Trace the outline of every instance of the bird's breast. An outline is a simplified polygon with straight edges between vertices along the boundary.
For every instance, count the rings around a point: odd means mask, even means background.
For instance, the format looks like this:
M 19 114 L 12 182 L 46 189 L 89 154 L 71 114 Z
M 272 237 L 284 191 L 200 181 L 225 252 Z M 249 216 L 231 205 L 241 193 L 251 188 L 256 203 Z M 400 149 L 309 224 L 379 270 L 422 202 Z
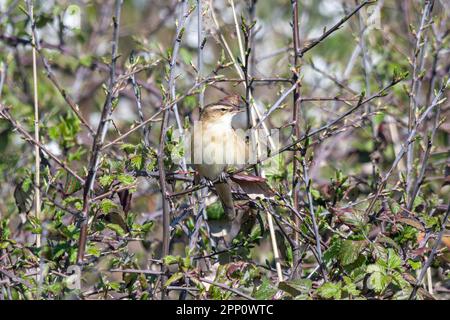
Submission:
M 218 124 L 216 125 L 208 126 L 204 126 L 201 131 L 201 134 L 197 133 L 194 137 L 192 147 L 193 148 L 194 164 L 201 175 L 211 179 L 215 178 L 229 166 L 242 165 L 246 164 L 246 155 L 245 140 L 237 134 L 231 125 L 227 126 Z

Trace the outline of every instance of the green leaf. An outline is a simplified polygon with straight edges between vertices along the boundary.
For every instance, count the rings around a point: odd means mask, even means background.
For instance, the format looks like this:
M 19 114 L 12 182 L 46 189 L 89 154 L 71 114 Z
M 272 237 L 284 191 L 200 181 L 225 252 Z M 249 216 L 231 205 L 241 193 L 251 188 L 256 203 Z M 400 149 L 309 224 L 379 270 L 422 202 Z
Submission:
M 88 68 L 91 67 L 93 61 L 93 57 L 90 55 L 83 55 L 85 56 L 81 56 L 79 60 L 80 65 L 81 65 Z
M 367 244 L 366 240 L 361 241 L 345 240 L 345 242 L 344 240 L 340 249 L 338 257 L 341 264 L 345 266 L 354 262 L 358 259 L 359 254 L 363 251 Z
M 163 261 L 165 265 L 170 265 L 178 263 L 180 259 L 180 257 L 176 256 L 168 255 L 163 258 Z
M 341 284 L 340 282 L 336 283 L 327 282 L 322 285 L 322 286 L 318 288 L 317 292 L 322 298 L 329 299 L 340 299 L 341 297 L 342 290 L 341 289 Z
M 276 293 L 278 289 L 271 285 L 271 284 L 268 278 L 263 278 L 262 283 L 258 288 L 254 294 L 254 297 L 258 300 L 268 300 L 272 298 Z
M 116 282 L 109 282 L 108 284 L 109 288 L 116 291 L 120 289 L 120 283 Z
M 166 287 L 175 282 L 183 277 L 183 273 L 179 272 L 178 272 L 174 274 L 165 282 L 164 286 Z
M 335 258 L 336 260 L 338 256 L 341 249 L 342 243 L 339 239 L 332 241 L 332 243 L 329 247 L 324 253 L 323 255 L 323 259 L 326 264 L 331 263 Z
M 423 203 L 425 203 L 424 199 L 420 196 L 418 196 L 414 199 L 413 208 L 415 208 Z
M 124 236 L 125 235 L 125 231 L 117 224 L 109 223 L 110 224 L 106 224 L 106 227 L 111 230 L 115 232 L 116 234 L 120 236 Z
M 120 147 L 125 153 L 130 154 L 135 152 L 136 148 L 136 146 L 132 144 L 122 144 Z
M 210 205 L 206 208 L 207 214 L 209 220 L 218 220 L 224 216 L 224 211 L 222 205 L 218 202 L 216 202 Z
M 8 247 L 10 244 L 10 242 L 8 241 L 2 241 L 4 242 L 0 242 L 0 249 L 3 249 L 1 250 L 8 248 Z
M 101 253 L 101 251 L 95 246 L 91 246 L 87 248 L 86 253 L 92 255 L 96 257 L 100 257 Z
M 118 207 L 112 200 L 108 199 L 103 199 L 100 205 L 102 211 L 106 214 L 110 213 L 112 210 L 118 208 Z
M 381 124 L 384 120 L 385 116 L 385 113 L 383 112 L 377 112 L 373 118 L 374 119 L 374 123 L 377 125 Z
M 344 279 L 345 285 L 343 288 L 344 291 L 346 291 L 348 295 L 355 296 L 359 296 L 361 291 L 357 290 L 355 283 L 348 277 L 344 276 Z
M 143 168 L 144 160 L 143 162 L 143 157 L 140 155 L 136 155 L 130 158 L 130 163 L 133 169 L 137 170 L 141 170 Z
M 400 268 L 402 265 L 402 260 L 396 253 L 393 249 L 389 248 L 388 251 L 388 255 L 387 266 L 390 270 L 394 270 Z
M 118 182 L 119 180 L 122 184 L 129 185 L 133 184 L 135 181 L 134 177 L 130 175 L 126 174 L 120 174 L 118 177 Z
M 145 223 L 141 226 L 141 231 L 144 233 L 148 232 L 149 231 L 150 231 L 154 224 L 154 221 L 151 220 Z
M 423 264 L 419 261 L 415 261 L 411 259 L 408 259 L 407 262 L 411 267 L 413 270 L 417 270 L 421 269 L 422 265 Z
M 310 191 L 312 196 L 313 196 L 314 199 L 320 199 L 320 192 L 318 190 L 312 189 Z
M 371 274 L 368 280 L 369 287 L 371 288 L 378 293 L 382 292 L 386 289 L 390 282 L 391 278 L 386 274 L 386 270 L 381 265 L 377 264 L 368 265 L 367 272 Z
M 71 175 L 69 174 L 67 174 L 67 178 L 65 186 L 65 193 L 68 194 L 72 194 L 81 189 L 82 187 L 80 181 Z
M 114 178 L 110 175 L 104 175 L 99 178 L 100 185 L 103 187 L 106 187 L 110 185 L 113 182 Z
M 312 281 L 308 279 L 296 279 L 296 280 L 280 282 L 278 286 L 278 288 L 286 292 L 292 296 L 295 297 L 301 294 L 308 293 L 310 290 L 312 286 Z

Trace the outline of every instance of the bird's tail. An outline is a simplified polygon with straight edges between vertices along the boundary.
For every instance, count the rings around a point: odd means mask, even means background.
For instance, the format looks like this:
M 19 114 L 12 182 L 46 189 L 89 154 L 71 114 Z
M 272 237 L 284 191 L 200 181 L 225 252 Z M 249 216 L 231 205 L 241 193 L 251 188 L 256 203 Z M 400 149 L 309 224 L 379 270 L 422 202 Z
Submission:
M 225 214 L 229 220 L 233 220 L 236 216 L 233 199 L 232 200 L 232 195 L 231 188 L 229 184 L 225 182 L 215 183 L 214 185 L 219 198 L 222 204 Z

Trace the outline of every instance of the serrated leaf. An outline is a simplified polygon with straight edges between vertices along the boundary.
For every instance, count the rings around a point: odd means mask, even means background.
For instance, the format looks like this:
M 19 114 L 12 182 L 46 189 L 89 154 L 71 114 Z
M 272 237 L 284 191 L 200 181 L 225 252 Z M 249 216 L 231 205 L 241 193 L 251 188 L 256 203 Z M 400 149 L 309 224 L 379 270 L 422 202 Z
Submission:
M 393 249 L 389 248 L 388 251 L 387 267 L 392 270 L 400 268 L 402 264 L 402 260 L 396 253 Z
M 367 243 L 365 240 L 361 241 L 346 240 L 342 242 L 342 245 L 340 249 L 338 257 L 341 264 L 345 266 L 346 265 L 350 264 L 356 261 L 359 255 L 364 249 L 366 247 Z
M 106 187 L 110 185 L 113 182 L 114 178 L 110 175 L 104 175 L 99 178 L 99 182 L 102 187 Z
M 135 181 L 134 177 L 130 175 L 126 174 L 120 174 L 118 177 L 118 182 L 119 180 L 122 184 L 129 185 L 133 184 Z
M 280 282 L 278 286 L 278 288 L 286 292 L 292 296 L 295 297 L 301 294 L 308 293 L 312 286 L 312 281 L 308 279 L 296 279 L 296 280 Z
M 382 292 L 386 289 L 389 284 L 391 279 L 390 276 L 380 272 L 375 272 L 370 275 L 370 276 L 368 280 L 369 286 L 371 288 L 378 293 Z
M 266 278 L 263 278 L 262 284 L 260 285 L 254 294 L 254 297 L 258 300 L 268 300 L 272 298 L 276 293 L 278 289 L 271 285 L 270 281 Z
M 131 156 L 130 163 L 133 169 L 137 170 L 141 170 L 143 166 L 143 157 L 140 155 L 136 155 L 132 157 Z
M 361 293 L 359 292 L 361 291 L 357 290 L 356 285 L 349 277 L 344 276 L 344 280 L 345 286 L 344 284 L 343 290 L 347 292 L 349 295 L 356 296 L 357 296 Z
M 322 286 L 318 288 L 317 292 L 322 298 L 329 299 L 340 299 L 342 291 L 341 290 L 341 282 L 337 283 L 327 282 L 322 285 Z
M 103 213 L 107 214 L 111 212 L 114 209 L 118 208 L 118 207 L 112 200 L 108 199 L 103 199 L 101 202 L 100 206 Z
M 422 263 L 419 261 L 415 261 L 411 259 L 408 259 L 407 262 L 411 267 L 414 270 L 420 270 L 422 266 Z

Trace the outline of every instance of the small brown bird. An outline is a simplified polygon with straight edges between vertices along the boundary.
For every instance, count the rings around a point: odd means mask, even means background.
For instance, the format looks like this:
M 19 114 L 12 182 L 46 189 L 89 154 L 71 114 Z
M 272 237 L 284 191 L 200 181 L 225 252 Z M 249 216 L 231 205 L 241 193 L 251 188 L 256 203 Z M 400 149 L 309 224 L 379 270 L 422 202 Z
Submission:
M 234 174 L 228 177 L 225 172 L 231 167 L 239 168 L 248 164 L 256 158 L 257 152 L 250 146 L 255 144 L 248 143 L 248 132 L 233 128 L 232 123 L 234 116 L 241 112 L 245 111 L 244 103 L 240 97 L 236 95 L 226 97 L 215 103 L 205 106 L 200 115 L 200 121 L 194 124 L 194 130 L 191 142 L 191 159 L 194 166 L 199 175 L 211 181 L 217 180 L 214 184 L 214 188 L 219 198 L 225 213 L 225 219 L 208 221 L 213 236 L 223 240 L 229 244 L 234 237 L 241 231 L 249 230 L 256 220 L 256 214 L 252 214 L 250 209 L 236 211 L 233 199 L 245 201 L 271 197 L 275 195 L 264 178 L 247 174 Z
M 200 115 L 200 120 L 194 129 L 194 134 L 191 147 L 194 166 L 199 175 L 210 180 L 215 180 L 219 178 L 219 182 L 214 184 L 218 196 L 222 204 L 225 213 L 230 221 L 236 217 L 230 184 L 225 177 L 226 170 L 231 166 L 237 166 L 246 164 L 246 155 L 248 155 L 248 148 L 244 137 L 237 134 L 237 132 L 232 126 L 233 117 L 237 114 L 245 110 L 243 107 L 243 102 L 240 97 L 236 95 L 232 95 L 224 98 L 216 103 L 205 106 Z

